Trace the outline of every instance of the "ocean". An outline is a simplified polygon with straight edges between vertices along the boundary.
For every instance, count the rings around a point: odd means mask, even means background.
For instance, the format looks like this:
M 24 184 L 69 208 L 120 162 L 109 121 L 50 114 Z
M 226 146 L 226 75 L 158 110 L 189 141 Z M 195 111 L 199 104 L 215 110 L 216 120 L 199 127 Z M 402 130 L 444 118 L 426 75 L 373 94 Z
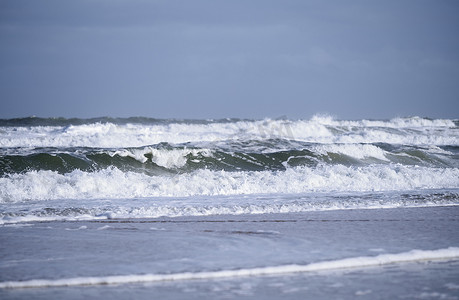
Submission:
M 338 120 L 322 114 L 309 119 L 295 120 L 286 118 L 257 120 L 243 119 L 192 120 L 147 118 L 143 117 L 78 119 L 32 117 L 0 120 L 0 295 L 1 299 L 100 298 L 236 299 L 356 299 L 459 299 L 459 120 L 414 117 L 383 120 Z

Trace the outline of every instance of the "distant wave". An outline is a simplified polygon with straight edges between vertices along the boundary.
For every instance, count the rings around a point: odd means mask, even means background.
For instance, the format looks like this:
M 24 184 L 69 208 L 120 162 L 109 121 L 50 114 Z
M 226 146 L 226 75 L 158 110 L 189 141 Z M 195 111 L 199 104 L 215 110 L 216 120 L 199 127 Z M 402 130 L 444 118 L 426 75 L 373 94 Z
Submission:
M 199 124 L 226 123 L 268 121 L 290 121 L 284 118 L 258 120 L 254 119 L 227 118 L 217 119 L 166 119 L 143 117 L 140 116 L 123 118 L 115 117 L 76 118 L 67 118 L 59 117 L 45 118 L 32 116 L 23 118 L 0 119 L 0 126 L 17 126 L 21 127 L 38 126 L 63 126 L 99 124 L 110 123 L 118 125 L 135 124 L 153 125 L 160 124 L 171 124 L 175 123 L 182 124 Z M 400 117 L 387 120 L 373 120 L 369 119 L 357 120 L 339 120 L 327 115 L 315 115 L 309 120 L 296 120 L 302 122 L 308 122 L 317 123 L 325 125 L 344 126 L 387 127 L 400 127 L 455 126 L 459 120 L 455 119 L 435 119 L 416 117 L 418 116 L 402 118 Z
M 277 139 L 283 141 L 295 141 L 313 143 L 381 143 L 411 145 L 459 145 L 459 124 L 457 120 L 433 120 L 421 118 L 394 119 L 386 121 L 373 121 L 369 120 L 351 121 L 340 121 L 325 117 L 315 117 L 310 120 L 247 120 L 227 119 L 214 121 L 210 120 L 155 120 L 140 122 L 130 122 L 126 119 L 102 122 L 90 122 L 86 120 L 69 124 L 66 119 L 51 125 L 26 125 L 30 122 L 18 120 L 16 125 L 0 125 L 0 148 L 37 147 L 79 147 L 118 148 L 139 147 L 164 143 L 175 144 L 194 143 L 224 143 L 228 141 L 240 142 L 254 140 L 260 141 Z M 2 120 L 8 124 L 8 120 Z
M 110 123 L 119 125 L 134 124 L 168 124 L 173 123 L 196 124 L 205 124 L 219 122 L 231 122 L 243 120 L 241 119 L 231 118 L 211 120 L 180 119 L 163 119 L 143 117 L 131 117 L 125 118 L 107 117 L 85 118 L 65 118 L 61 117 L 49 118 L 45 118 L 30 116 L 32 117 L 4 119 L 0 119 L 0 126 L 11 127 L 20 126 L 18 127 L 41 126 L 70 126 L 90 124 L 103 124 Z
M 355 257 L 343 259 L 311 263 L 306 265 L 287 265 L 273 266 L 245 269 L 195 272 L 174 273 L 170 274 L 145 274 L 139 275 L 135 274 L 127 275 L 108 276 L 94 277 L 80 277 L 51 280 L 43 279 L 38 279 L 23 281 L 16 281 L 0 282 L 0 288 L 29 288 L 52 287 L 100 285 L 109 285 L 154 282 L 194 280 L 200 280 L 256 276 L 273 275 L 280 275 L 296 273 L 318 272 L 322 271 L 354 268 L 375 267 L 391 264 L 410 263 L 422 261 L 449 260 L 455 260 L 459 259 L 459 248 L 453 247 L 435 250 L 415 250 L 394 254 L 383 254 L 376 256 L 371 256 Z

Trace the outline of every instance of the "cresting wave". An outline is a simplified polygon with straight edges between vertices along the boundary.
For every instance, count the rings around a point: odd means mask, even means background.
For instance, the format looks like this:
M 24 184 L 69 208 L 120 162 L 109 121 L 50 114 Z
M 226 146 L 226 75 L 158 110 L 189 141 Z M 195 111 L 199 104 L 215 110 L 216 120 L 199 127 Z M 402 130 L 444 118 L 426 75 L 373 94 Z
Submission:
M 124 171 L 133 171 L 153 175 L 171 174 L 195 171 L 201 169 L 233 171 L 258 171 L 269 170 L 276 171 L 298 166 L 316 166 L 320 164 L 364 166 L 374 164 L 399 164 L 417 166 L 440 167 L 459 167 L 459 161 L 457 155 L 459 147 L 453 146 L 413 146 L 382 144 L 326 144 L 296 143 L 274 140 L 268 140 L 261 143 L 257 141 L 247 141 L 242 144 L 229 142 L 225 145 L 210 145 L 206 148 L 180 145 L 175 146 L 167 144 L 135 148 L 104 149 L 82 148 L 71 148 L 59 149 L 55 148 L 7 149 L 0 150 L 0 175 L 4 175 L 44 170 L 55 171 L 61 174 L 69 173 L 76 170 L 88 172 L 99 171 L 110 167 L 114 167 Z
M 424 189 L 453 189 L 459 187 L 459 168 L 436 168 L 396 165 L 376 165 L 360 167 L 337 165 L 321 165 L 313 168 L 307 167 L 290 168 L 283 171 L 234 172 L 203 170 L 173 176 L 152 176 L 135 172 L 124 172 L 116 168 L 111 168 L 89 173 L 77 170 L 67 174 L 61 174 L 51 171 L 33 171 L 22 174 L 14 174 L 0 179 L 0 203 L 44 200 L 77 199 L 163 197 L 207 196 L 226 195 L 276 194 L 280 193 L 285 194 L 315 192 L 345 192 L 396 191 Z
M 183 143 L 214 142 L 234 140 L 286 139 L 314 143 L 381 143 L 415 145 L 459 145 L 459 129 L 457 120 L 432 120 L 418 117 L 410 118 L 398 118 L 386 121 L 361 120 L 357 121 L 341 121 L 328 117 L 322 117 L 316 116 L 309 120 L 243 120 L 233 119 L 200 121 L 192 120 L 186 121 L 146 119 L 117 119 L 105 118 L 85 120 L 77 119 L 61 120 L 49 119 L 29 120 L 31 119 L 5 120 L 0 121 L 0 148 L 31 147 L 84 147 L 88 146 L 102 148 L 137 147 L 162 143 L 179 144 Z
M 161 120 L 145 118 L 114 119 L 110 118 L 84 119 L 45 119 L 33 118 L 9 120 L 0 120 L 0 204 L 68 200 L 127 199 L 165 197 L 189 197 L 193 199 L 209 196 L 273 194 L 330 193 L 394 192 L 434 189 L 454 190 L 459 188 L 459 124 L 457 120 L 433 120 L 415 117 L 378 121 L 371 120 L 345 121 L 316 116 L 309 120 L 242 120 L 236 119 L 214 120 Z M 4 206 L 4 211 L 9 212 L 9 208 Z M 453 205 L 457 200 L 447 202 Z
M 79 277 L 53 280 L 39 279 L 24 281 L 18 281 L 0 282 L 0 288 L 29 288 L 52 287 L 78 286 L 91 285 L 109 285 L 172 281 L 195 280 L 202 280 L 228 278 L 271 275 L 279 275 L 295 273 L 302 273 L 355 268 L 373 267 L 391 264 L 410 263 L 424 261 L 447 260 L 455 260 L 459 259 L 459 248 L 453 247 L 435 250 L 416 250 L 395 254 L 385 254 L 374 256 L 355 257 L 351 258 L 313 263 L 305 265 L 286 265 L 245 269 L 213 271 L 197 272 L 190 272 L 167 274 L 120 275 L 116 276 L 92 277 Z

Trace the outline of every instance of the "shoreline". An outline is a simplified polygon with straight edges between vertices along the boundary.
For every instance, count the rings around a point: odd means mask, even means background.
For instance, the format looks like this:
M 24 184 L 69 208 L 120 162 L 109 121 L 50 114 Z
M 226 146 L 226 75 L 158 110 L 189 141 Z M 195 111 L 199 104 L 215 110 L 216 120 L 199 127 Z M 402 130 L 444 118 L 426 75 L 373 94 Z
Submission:
M 392 269 L 397 278 L 400 292 L 420 290 L 416 278 L 422 275 L 426 285 L 437 292 L 446 290 L 448 295 L 457 295 L 453 278 L 459 278 L 458 260 L 456 254 L 448 256 L 450 260 L 431 261 L 436 250 L 459 246 L 457 231 L 459 227 L 459 206 L 440 207 L 367 209 L 252 215 L 228 215 L 147 219 L 119 219 L 84 221 L 59 221 L 33 222 L 25 226 L 0 226 L 0 256 L 0 294 L 6 299 L 35 294 L 43 298 L 57 292 L 64 293 L 66 298 L 78 298 L 81 292 L 88 290 L 96 296 L 118 292 L 114 299 L 122 299 L 123 292 L 128 290 L 143 300 L 154 295 L 177 299 L 192 296 L 186 289 L 196 289 L 195 296 L 210 299 L 221 295 L 208 289 L 224 285 L 232 286 L 250 283 L 252 295 L 247 298 L 265 295 L 268 300 L 284 296 L 281 292 L 264 293 L 278 283 L 297 291 L 291 295 L 304 296 L 305 279 L 309 290 L 316 290 L 316 299 L 328 299 L 331 294 L 321 291 L 331 278 L 338 282 L 347 282 L 344 291 L 357 290 L 343 298 L 350 300 L 356 291 L 365 291 L 364 283 L 373 291 L 378 289 L 378 280 L 387 280 L 384 275 Z M 24 289 L 5 289 L 9 282 L 17 282 L 18 287 L 26 287 L 37 279 L 49 287 Z M 348 269 L 333 268 L 321 271 L 316 267 L 321 264 L 338 266 L 349 260 L 357 267 Z M 230 288 L 223 295 L 236 298 L 235 289 Z M 381 259 L 392 255 L 393 263 L 380 263 Z M 450 289 L 439 283 L 441 277 L 449 284 Z M 366 273 L 373 273 L 374 281 L 366 277 Z M 421 256 L 416 257 L 414 250 L 421 250 Z M 413 267 L 421 269 L 421 273 L 412 272 Z M 371 261 L 369 268 L 365 267 L 365 261 Z M 185 280 L 173 281 L 177 277 Z M 349 281 L 355 275 L 357 279 Z

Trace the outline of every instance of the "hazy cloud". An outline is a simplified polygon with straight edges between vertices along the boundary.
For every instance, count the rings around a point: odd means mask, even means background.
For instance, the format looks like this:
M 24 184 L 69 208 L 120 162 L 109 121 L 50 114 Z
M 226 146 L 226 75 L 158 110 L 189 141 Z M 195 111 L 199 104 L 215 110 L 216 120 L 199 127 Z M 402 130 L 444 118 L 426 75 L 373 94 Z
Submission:
M 329 112 L 343 118 L 385 118 L 400 115 L 419 115 L 435 117 L 457 117 L 459 98 L 459 41 L 457 37 L 459 26 L 459 4 L 453 1 L 198 1 L 59 1 L 8 0 L 0 2 L 0 98 L 2 102 L 1 118 L 31 115 L 50 116 L 116 116 L 143 115 L 155 117 L 217 118 L 222 117 L 276 117 L 282 115 L 298 118 L 306 118 L 317 112 Z

